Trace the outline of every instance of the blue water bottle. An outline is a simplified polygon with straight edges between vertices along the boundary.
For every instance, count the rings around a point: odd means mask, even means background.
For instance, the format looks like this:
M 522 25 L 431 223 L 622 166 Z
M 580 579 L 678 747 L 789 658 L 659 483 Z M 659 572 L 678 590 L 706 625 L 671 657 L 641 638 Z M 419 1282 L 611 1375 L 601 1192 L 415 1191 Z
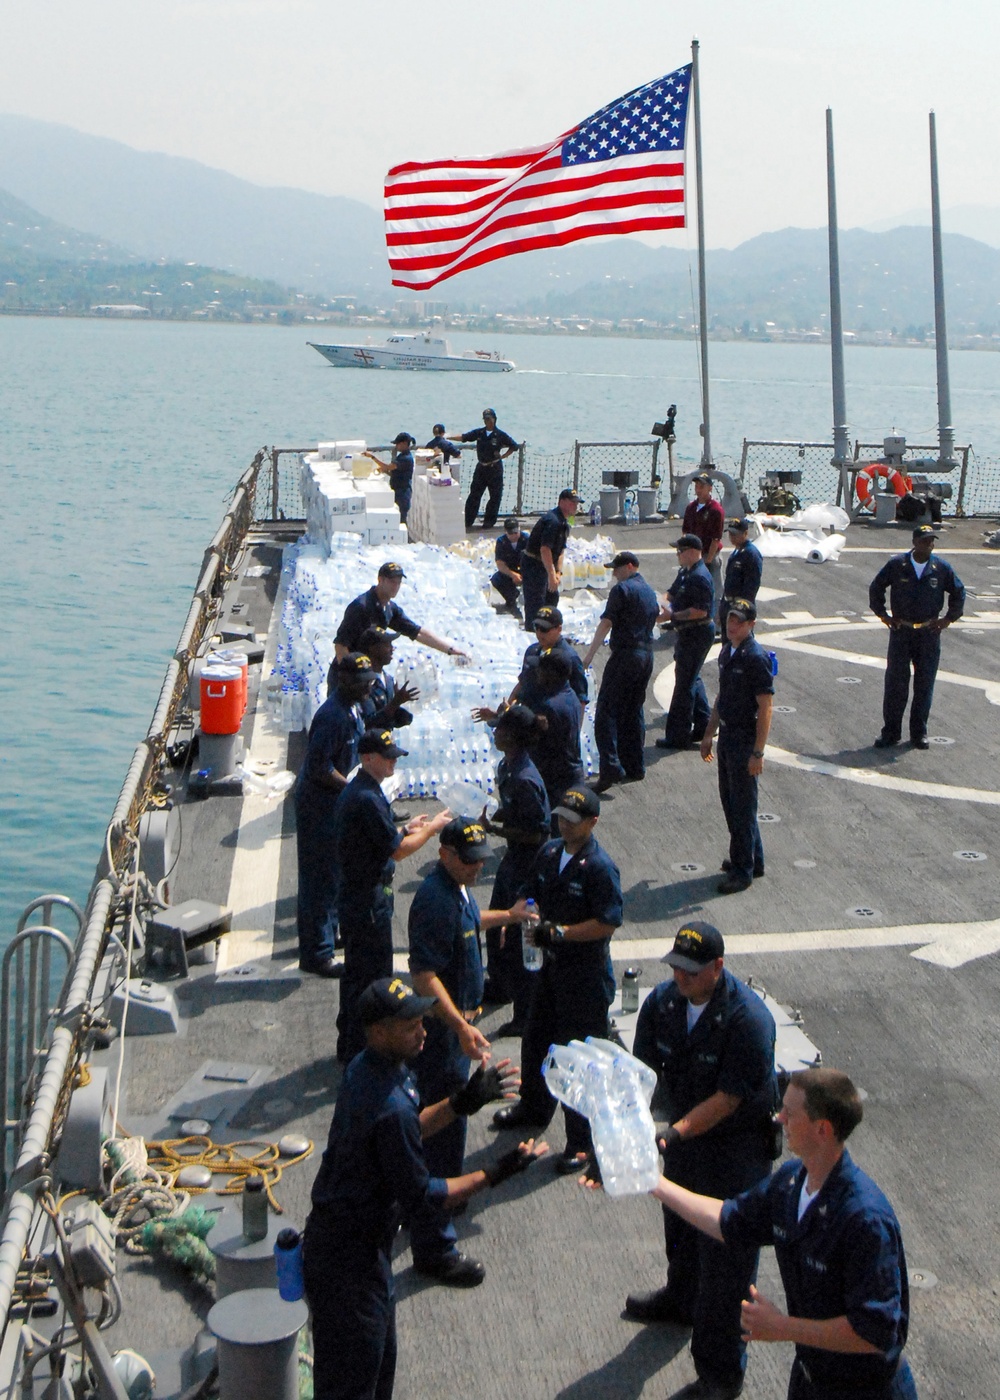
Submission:
M 778 657 L 776 652 L 769 650 L 767 654 L 770 660 L 772 678 L 778 676 Z
M 292 1302 L 300 1300 L 303 1296 L 304 1288 L 301 1235 L 293 1228 L 287 1227 L 278 1232 L 275 1243 L 274 1250 L 279 1296 L 285 1301 Z

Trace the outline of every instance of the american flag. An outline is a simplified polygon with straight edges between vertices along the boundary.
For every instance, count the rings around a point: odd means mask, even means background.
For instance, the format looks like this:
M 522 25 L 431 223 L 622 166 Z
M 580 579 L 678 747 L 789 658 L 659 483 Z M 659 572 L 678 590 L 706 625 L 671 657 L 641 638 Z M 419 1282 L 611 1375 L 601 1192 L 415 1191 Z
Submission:
M 587 237 L 685 226 L 684 155 L 691 68 L 690 64 L 624 95 L 546 145 L 489 157 L 401 164 L 388 171 L 385 185 L 386 238 L 393 285 L 424 290 L 460 272 L 517 253 L 564 245 Z

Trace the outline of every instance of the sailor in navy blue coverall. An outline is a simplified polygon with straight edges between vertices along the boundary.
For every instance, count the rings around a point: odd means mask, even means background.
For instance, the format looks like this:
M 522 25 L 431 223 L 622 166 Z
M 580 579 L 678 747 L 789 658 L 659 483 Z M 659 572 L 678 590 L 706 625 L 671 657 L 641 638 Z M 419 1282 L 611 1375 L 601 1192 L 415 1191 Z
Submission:
M 537 697 L 532 708 L 546 719 L 547 727 L 538 739 L 533 754 L 534 763 L 543 780 L 553 816 L 555 807 L 567 789 L 583 781 L 584 775 L 580 745 L 582 707 L 569 682 L 570 667 L 564 655 L 554 649 L 541 652 L 534 676 Z
M 583 707 L 589 702 L 589 687 L 586 672 L 578 652 L 562 635 L 563 617 L 561 611 L 553 606 L 542 606 L 536 613 L 533 625 L 536 640 L 525 649 L 518 681 L 509 698 L 509 703 L 517 702 L 535 710 L 544 697 L 537 686 L 535 673 L 539 658 L 543 651 L 555 651 L 565 656 L 570 666 L 569 683 Z
M 441 453 L 445 468 L 450 469 L 450 464 L 454 461 L 460 462 L 461 456 L 461 450 L 451 441 L 447 438 L 445 425 L 438 423 L 433 427 L 434 437 L 426 444 L 427 448 Z
M 763 560 L 759 550 L 749 539 L 749 522 L 744 516 L 727 522 L 728 535 L 732 549 L 726 561 L 723 585 L 723 596 L 720 609 L 720 624 L 724 637 L 726 616 L 730 602 L 736 597 L 755 602 L 761 584 L 763 568 Z
M 547 1148 L 528 1142 L 480 1170 L 446 1180 L 429 1175 L 422 1143 L 495 1099 L 508 1098 L 517 1076 L 506 1061 L 479 1071 L 459 1092 L 418 1112 L 418 1092 L 406 1062 L 419 1054 L 426 1038 L 422 1017 L 433 1008 L 433 1000 L 417 996 L 401 978 L 386 978 L 371 985 L 358 1005 L 368 1047 L 347 1068 L 339 1091 L 328 1142 L 312 1191 L 312 1208 L 304 1229 L 303 1272 L 312 1325 L 314 1400 L 391 1400 L 396 1362 L 395 1301 L 391 1257 L 401 1209 L 411 1215 L 428 1201 L 456 1206 L 476 1192 L 495 1185 L 529 1166 Z
M 787 1315 L 752 1287 L 742 1309 L 742 1330 L 747 1342 L 794 1342 L 795 1352 L 787 1400 L 916 1400 L 916 1386 L 903 1350 L 907 1339 L 909 1312 L 907 1269 L 900 1228 L 891 1204 L 871 1179 L 855 1165 L 844 1144 L 862 1117 L 862 1103 L 849 1077 L 833 1069 L 808 1069 L 792 1074 L 778 1118 L 784 1129 L 787 1148 L 800 1159 L 784 1162 L 772 1176 L 728 1200 L 690 1191 L 671 1179 L 662 1178 L 653 1194 L 670 1210 L 727 1249 L 751 1250 L 772 1243 L 786 1293 Z
M 544 949 L 543 968 L 537 973 L 522 1044 L 522 1082 L 520 1102 L 493 1115 L 499 1128 L 548 1125 L 557 1106 L 541 1073 L 550 1044 L 608 1035 L 608 1012 L 614 997 L 615 983 L 610 954 L 610 940 L 624 918 L 619 868 L 593 837 L 601 801 L 587 786 L 567 790 L 555 810 L 562 837 L 543 846 L 520 893 L 536 901 L 541 921 L 524 932 Z M 565 1107 L 566 1145 L 557 1169 L 571 1172 L 585 1169 L 592 1145 L 588 1119 Z
M 394 494 L 395 503 L 398 509 L 401 524 L 405 526 L 412 499 L 412 485 L 415 464 L 411 449 L 416 440 L 408 433 L 400 432 L 393 441 L 394 455 L 390 463 L 384 463 L 371 451 L 363 453 L 377 463 L 379 471 L 389 477 L 389 484 Z
M 402 565 L 388 560 L 379 567 L 376 584 L 348 604 L 335 637 L 335 652 L 338 659 L 349 652 L 357 650 L 361 636 L 367 628 L 373 626 L 393 631 L 447 655 L 467 658 L 467 654 L 448 639 L 439 637 L 428 629 L 410 619 L 395 601 L 405 575 Z
M 779 1103 L 774 1063 L 775 1023 L 762 999 L 724 967 L 724 941 L 715 926 L 695 921 L 680 928 L 667 959 L 675 975 L 655 988 L 640 1008 L 633 1053 L 657 1072 L 669 1111 L 665 1171 L 672 1181 L 703 1194 L 726 1196 L 751 1187 L 769 1176 L 775 1140 L 772 1117 Z M 665 1209 L 664 1218 L 668 1270 L 666 1286 L 651 1294 L 629 1296 L 625 1312 L 640 1321 L 666 1321 L 692 1326 L 692 1357 L 701 1380 L 737 1394 L 746 1364 L 739 1310 L 757 1270 L 757 1246 L 726 1250 Z
M 508 909 L 527 879 L 539 851 L 550 837 L 551 809 L 542 778 L 531 756 L 546 721 L 521 704 L 513 704 L 493 721 L 494 741 L 503 756 L 497 767 L 498 809 L 485 825 L 488 833 L 500 835 L 507 844 L 496 873 L 489 908 Z M 498 1004 L 513 1002 L 511 1022 L 501 1028 L 503 1034 L 520 1036 L 523 1032 L 534 982 L 534 973 L 524 968 L 521 926 L 517 923 L 487 930 L 488 982 L 485 999 Z
M 297 919 L 300 969 L 327 977 L 338 976 L 342 966 L 333 959 L 338 929 L 338 865 L 334 840 L 337 808 L 349 774 L 357 762 L 357 744 L 365 728 L 361 708 L 376 676 L 367 657 L 356 653 L 330 665 L 328 681 L 329 696 L 318 709 L 310 727 L 306 752 L 294 792 L 298 868 Z
M 390 976 L 393 970 L 392 927 L 393 901 L 392 882 L 397 861 L 415 853 L 452 818 L 448 810 L 431 817 L 424 814 L 413 818 L 399 831 L 380 784 L 394 772 L 396 760 L 407 753 L 394 744 L 392 731 L 367 731 L 357 743 L 361 769 L 346 787 L 338 805 L 335 840 L 340 870 L 338 909 L 344 948 L 344 968 L 340 988 L 337 1058 L 345 1064 L 363 1048 L 364 1041 L 357 1003 L 366 986 L 377 979 Z
M 593 789 L 599 793 L 624 780 L 637 781 L 645 777 L 644 744 L 645 734 L 644 701 L 653 666 L 652 645 L 654 627 L 663 610 L 656 595 L 640 574 L 637 555 L 627 551 L 618 553 L 606 567 L 611 568 L 615 582 L 592 641 L 581 664 L 588 669 L 606 636 L 610 633 L 610 655 L 603 672 L 595 714 L 595 736 L 600 756 L 600 772 Z
M 422 1104 L 432 1104 L 463 1087 L 469 1078 L 471 1060 L 484 1060 L 491 1044 L 474 1023 L 482 1010 L 484 980 L 479 931 L 522 919 L 528 911 L 523 903 L 481 914 L 470 888 L 481 873 L 489 849 L 484 827 L 467 817 L 456 817 L 440 833 L 439 861 L 418 888 L 410 909 L 408 925 L 410 970 L 417 993 L 436 998 L 435 1011 L 426 1021 L 427 1041 L 413 1065 Z M 457 1252 L 454 1219 L 437 1203 L 429 1200 L 408 1217 L 414 1269 L 453 1286 L 476 1286 L 484 1277 L 483 1265 Z M 463 1169 L 467 1122 L 461 1117 L 430 1139 L 424 1150 L 428 1170 L 435 1176 L 458 1176 Z
M 912 551 L 892 557 L 870 584 L 869 603 L 872 610 L 890 630 L 883 700 L 883 729 L 874 747 L 889 748 L 900 742 L 904 714 L 909 694 L 911 667 L 913 672 L 913 693 L 909 726 L 911 743 L 918 749 L 928 749 L 927 727 L 940 655 L 940 632 L 963 615 L 965 588 L 949 564 L 932 554 L 937 533 L 932 525 L 914 529 Z M 889 612 L 885 611 L 887 589 L 889 593 Z M 940 616 L 947 595 L 947 613 Z
M 532 528 L 522 559 L 522 580 L 525 630 L 531 632 L 535 616 L 543 605 L 554 606 L 558 604 L 561 578 L 561 561 L 567 542 L 570 527 L 569 520 L 574 515 L 580 498 L 577 492 L 569 487 L 560 492 L 556 507 L 540 516 Z
M 413 723 L 413 715 L 405 706 L 420 697 L 416 687 L 405 684 L 397 688 L 395 681 L 389 670 L 393 657 L 393 642 L 399 634 L 380 627 L 368 627 L 362 635 L 360 643 L 363 653 L 369 656 L 375 676 L 368 695 L 362 705 L 362 713 L 366 729 L 402 728 Z
M 713 737 L 718 729 L 718 777 L 720 797 L 730 837 L 729 854 L 721 866 L 727 877 L 718 887 L 719 894 L 739 893 L 764 875 L 764 855 L 757 817 L 758 786 L 771 719 L 774 689 L 771 659 L 752 636 L 757 606 L 746 599 L 734 598 L 729 603 L 726 624 L 726 639 L 719 656 L 719 689 L 701 745 L 701 756 L 711 763 Z
M 528 534 L 521 530 L 517 517 L 509 517 L 505 523 L 505 532 L 497 538 L 494 553 L 497 569 L 491 577 L 491 584 L 503 598 L 506 609 L 518 616 L 522 616 L 518 607 L 518 591 L 522 583 L 521 570 L 523 554 L 528 542 Z
M 518 444 L 510 435 L 497 427 L 496 414 L 492 408 L 483 409 L 483 427 L 463 433 L 460 440 L 464 442 L 474 442 L 476 446 L 477 463 L 467 494 L 465 506 L 465 523 L 467 531 L 471 529 L 475 521 L 483 495 L 489 493 L 483 521 L 483 529 L 492 529 L 498 517 L 503 493 L 504 476 L 503 461 L 517 449 Z
M 672 623 L 676 638 L 674 657 L 674 688 L 665 724 L 665 735 L 655 741 L 658 748 L 686 749 L 694 742 L 700 743 L 710 714 L 710 707 L 701 674 L 701 668 L 714 639 L 714 593 L 709 569 L 702 561 L 701 542 L 696 535 L 684 535 L 676 543 L 679 573 L 668 590 L 667 621 Z

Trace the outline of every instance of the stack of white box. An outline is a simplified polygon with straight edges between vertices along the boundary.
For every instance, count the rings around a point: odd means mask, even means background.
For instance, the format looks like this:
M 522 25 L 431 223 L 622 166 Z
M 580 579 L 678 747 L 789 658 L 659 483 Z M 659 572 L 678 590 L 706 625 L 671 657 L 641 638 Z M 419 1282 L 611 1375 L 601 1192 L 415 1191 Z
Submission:
M 456 480 L 442 485 L 442 479 L 436 475 L 421 474 L 414 477 L 412 502 L 407 523 L 411 540 L 447 546 L 466 538 L 464 520 L 464 500 L 461 488 Z
M 358 534 L 364 543 L 375 545 L 398 545 L 407 543 L 409 537 L 405 526 L 401 524 L 397 507 L 386 477 L 381 474 L 358 478 L 353 475 L 353 459 L 365 451 L 364 441 L 320 443 L 316 452 L 303 455 L 300 479 L 300 488 L 305 508 L 308 536 L 329 551 L 332 534 L 345 532 Z

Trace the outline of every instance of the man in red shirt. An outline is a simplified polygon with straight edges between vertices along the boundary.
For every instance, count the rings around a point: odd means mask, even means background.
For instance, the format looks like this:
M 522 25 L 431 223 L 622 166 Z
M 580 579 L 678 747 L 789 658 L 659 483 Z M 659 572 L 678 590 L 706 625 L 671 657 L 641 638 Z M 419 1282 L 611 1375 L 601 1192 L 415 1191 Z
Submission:
M 720 554 L 725 526 L 725 513 L 721 504 L 713 498 L 712 477 L 706 472 L 694 477 L 695 498 L 686 508 L 683 519 L 683 533 L 697 535 L 702 543 L 702 559 L 711 574 L 716 603 L 716 635 L 719 636 L 718 612 L 723 596 L 722 562 Z

